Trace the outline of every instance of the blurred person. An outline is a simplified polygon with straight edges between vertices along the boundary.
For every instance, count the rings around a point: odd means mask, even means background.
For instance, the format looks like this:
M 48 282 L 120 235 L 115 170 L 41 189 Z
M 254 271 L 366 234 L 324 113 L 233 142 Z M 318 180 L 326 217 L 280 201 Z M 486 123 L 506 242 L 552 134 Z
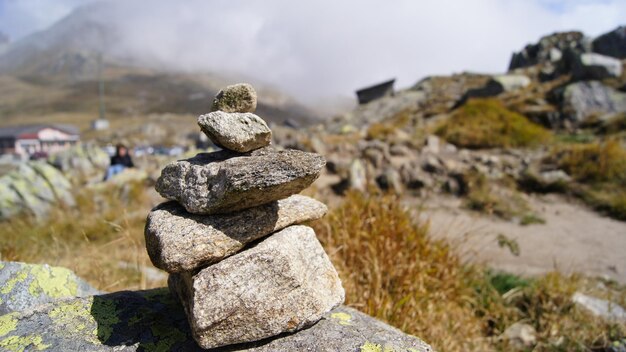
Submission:
M 129 168 L 133 168 L 134 164 L 129 153 L 127 148 L 122 144 L 118 144 L 116 147 L 116 152 L 111 158 L 110 165 L 107 170 L 104 180 L 106 181 L 115 175 L 121 173 L 124 169 Z

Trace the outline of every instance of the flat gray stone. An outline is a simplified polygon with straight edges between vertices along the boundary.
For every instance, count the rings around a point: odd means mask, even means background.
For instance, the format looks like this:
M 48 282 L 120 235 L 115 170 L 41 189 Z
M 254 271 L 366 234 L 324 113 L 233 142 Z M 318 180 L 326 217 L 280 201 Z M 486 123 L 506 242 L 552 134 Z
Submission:
M 223 148 L 243 153 L 270 145 L 272 137 L 271 131 L 263 119 L 252 113 L 229 113 L 217 111 L 202 115 L 198 119 L 198 124 L 202 130 L 213 143 Z
M 257 102 L 257 95 L 255 90 L 250 84 L 244 83 L 239 83 L 241 84 L 230 85 L 218 92 L 212 104 L 212 111 L 235 112 L 239 112 L 243 113 L 248 112 L 253 112 L 256 110 Z
M 194 338 L 202 348 L 212 348 L 240 343 L 256 341 L 288 332 L 296 331 L 309 326 L 321 319 L 323 315 L 343 302 L 344 291 L 337 273 L 311 228 L 297 225 L 287 228 L 265 239 L 255 246 L 223 260 L 196 273 L 171 274 L 169 281 L 170 289 L 178 295 L 185 308 Z
M 618 91 L 597 81 L 583 81 L 569 84 L 565 88 L 562 95 L 561 109 L 566 117 L 575 124 L 583 122 L 593 116 L 603 119 L 603 116 L 617 113 L 626 112 L 626 93 Z
M 143 291 L 125 291 L 102 295 L 64 300 L 38 307 L 34 310 L 12 313 L 0 316 L 0 350 L 25 351 L 41 349 L 54 352 L 79 351 L 161 351 L 190 352 L 203 351 L 194 341 L 183 309 L 166 288 Z M 292 351 L 398 351 L 431 352 L 432 348 L 419 339 L 351 308 L 340 306 L 323 316 L 319 322 L 307 329 L 253 343 L 224 347 L 212 351 L 240 351 L 259 352 Z
M 293 195 L 285 199 L 228 214 L 202 215 L 190 214 L 176 202 L 163 203 L 152 210 L 148 217 L 145 230 L 146 247 L 153 264 L 159 268 L 172 273 L 183 271 L 190 271 L 216 262 L 237 252 L 247 244 L 291 225 L 321 218 L 327 212 L 327 208 L 323 203 L 305 196 Z
M 87 296 L 99 293 L 98 291 L 68 269 L 61 267 L 55 267 L 43 264 L 29 264 L 18 262 L 0 262 L 0 314 L 29 309 L 47 303 L 66 298 Z
M 165 198 L 178 201 L 188 212 L 198 214 L 227 213 L 249 208 L 285 198 L 306 188 L 318 177 L 326 161 L 321 155 L 294 150 L 278 151 L 269 147 L 256 150 L 242 155 L 227 150 L 211 153 L 202 153 L 192 158 L 171 163 L 164 168 L 156 184 L 156 190 Z

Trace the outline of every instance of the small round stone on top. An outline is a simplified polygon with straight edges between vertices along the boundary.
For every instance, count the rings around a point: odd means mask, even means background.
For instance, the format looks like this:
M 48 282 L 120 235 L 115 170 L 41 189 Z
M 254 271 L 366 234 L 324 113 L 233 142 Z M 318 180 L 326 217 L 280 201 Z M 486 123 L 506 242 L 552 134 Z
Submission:
M 257 95 L 255 90 L 250 84 L 244 83 L 237 84 L 228 86 L 220 91 L 216 96 L 212 104 L 211 111 L 221 111 L 229 113 L 242 113 L 253 112 L 256 110 L 257 102 Z

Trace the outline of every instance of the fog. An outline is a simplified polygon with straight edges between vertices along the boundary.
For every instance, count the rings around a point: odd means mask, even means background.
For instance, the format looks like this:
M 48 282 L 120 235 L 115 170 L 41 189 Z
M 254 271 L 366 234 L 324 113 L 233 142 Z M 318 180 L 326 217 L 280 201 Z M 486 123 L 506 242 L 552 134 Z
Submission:
M 626 22 L 626 1 L 486 0 L 447 0 L 433 1 L 397 0 L 299 1 L 277 0 L 251 1 L 236 0 L 190 1 L 181 2 L 146 0 L 142 1 L 116 1 L 113 10 L 97 14 L 99 19 L 118 28 L 124 34 L 116 49 L 134 57 L 181 70 L 232 73 L 273 85 L 302 100 L 310 102 L 336 96 L 349 96 L 356 88 L 390 78 L 397 78 L 399 87 L 411 85 L 424 76 L 464 71 L 501 72 L 506 71 L 511 53 L 549 33 L 556 31 L 578 29 L 593 37 Z M 6 0 L 0 8 L 0 30 L 16 37 L 28 34 L 28 11 L 33 12 L 38 20 L 31 23 L 31 30 L 41 29 L 85 1 Z M 22 30 L 13 33 L 2 19 L 22 8 Z M 48 11 L 50 19 L 45 17 L 46 5 L 57 9 Z

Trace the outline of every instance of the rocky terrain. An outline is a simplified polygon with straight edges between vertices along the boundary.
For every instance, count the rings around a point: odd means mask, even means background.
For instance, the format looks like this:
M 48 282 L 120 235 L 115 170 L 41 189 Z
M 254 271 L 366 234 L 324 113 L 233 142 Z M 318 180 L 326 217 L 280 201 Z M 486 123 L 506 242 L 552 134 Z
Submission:
M 341 278 L 346 288 L 347 305 L 397 324 L 403 331 L 435 338 L 441 350 L 529 349 L 562 350 L 581 345 L 592 351 L 618 351 L 626 336 L 620 305 L 624 305 L 626 218 L 626 27 L 620 27 L 593 39 L 579 32 L 553 33 L 511 55 L 509 71 L 498 75 L 467 73 L 423 78 L 414 85 L 319 123 L 287 98 L 243 85 L 216 94 L 225 79 L 136 68 L 105 57 L 105 78 L 114 126 L 124 126 L 121 132 L 83 135 L 97 144 L 84 144 L 43 161 L 8 166 L 0 178 L 0 214 L 4 227 L 2 234 L 12 240 L 1 248 L 0 278 L 6 284 L 0 293 L 24 295 L 24 286 L 40 293 L 29 308 L 27 298 L 1 296 L 0 347 L 108 350 L 194 350 L 198 345 L 233 350 L 345 350 L 430 349 L 422 342 L 342 304 L 336 282 Z M 46 42 L 35 55 L 57 61 L 0 66 L 2 123 L 9 124 L 48 110 L 79 121 L 83 128 L 95 114 L 97 94 L 93 65 L 97 57 L 58 47 L 56 37 L 84 19 L 69 19 L 51 31 L 27 39 L 31 42 Z M 193 150 L 181 157 L 137 157 L 138 169 L 101 183 L 109 157 L 96 145 L 117 138 L 131 143 L 191 144 L 203 132 L 219 151 Z M 102 295 L 61 268 L 19 265 L 16 260 L 68 265 L 101 291 L 133 290 Z M 30 46 L 15 43 L 1 59 L 30 56 Z M 333 274 L 323 280 L 310 280 L 303 268 L 314 266 Z M 305 307 L 276 300 L 286 291 L 312 303 Z M 84 64 L 55 69 L 65 52 Z M 424 315 L 436 320 L 427 328 L 414 324 Z M 568 328 L 585 323 L 580 342 Z M 472 338 L 449 339 L 452 330 L 461 329 Z M 376 211 L 403 208 L 408 218 Z M 150 263 L 170 274 L 170 291 L 162 288 L 168 275 L 151 267 Z M 61 284 L 62 288 L 38 288 L 32 283 Z M 486 265 L 479 274 L 464 263 Z M 329 212 L 333 217 L 303 226 Z M 354 211 L 362 201 L 369 213 Z M 332 294 L 313 294 L 335 286 Z M 215 278 L 223 285 L 203 285 Z M 107 30 L 84 31 L 90 36 Z M 142 322 L 160 322 L 147 328 Z M 313 315 L 301 313 L 315 307 Z M 488 279 L 489 289 L 479 285 Z
M 73 124 L 79 127 L 85 138 L 103 143 L 122 141 L 134 145 L 191 145 L 197 138 L 193 125 L 194 118 L 209 109 L 212 97 L 227 83 L 238 79 L 231 75 L 208 72 L 182 72 L 128 55 L 115 45 L 121 35 L 116 27 L 101 20 L 102 13 L 112 11 L 110 3 L 93 3 L 80 8 L 46 29 L 5 45 L 0 34 L 0 126 L 28 123 L 46 123 L 50 121 Z M 313 111 L 299 103 L 293 98 L 266 85 L 257 84 L 257 89 L 262 93 L 258 105 L 258 111 L 267 117 L 268 122 L 282 124 L 286 122 L 299 126 L 305 126 L 320 120 Z M 105 131 L 90 131 L 90 123 L 99 116 L 99 83 L 103 84 L 106 117 L 110 120 L 110 128 Z
M 256 95 L 251 86 L 229 86 L 217 95 L 214 108 L 219 110 L 199 117 L 198 124 L 213 142 L 228 149 L 170 163 L 163 171 L 156 184 L 157 191 L 164 197 L 176 201 L 161 204 L 151 211 L 146 222 L 145 239 L 147 251 L 153 264 L 169 273 L 169 292 L 162 290 L 117 293 L 89 296 L 98 292 L 67 269 L 0 261 L 0 276 L 5 284 L 0 301 L 4 314 L 0 318 L 0 347 L 10 350 L 41 349 L 58 351 L 75 350 L 184 350 L 213 349 L 228 346 L 226 350 L 291 350 L 323 348 L 337 350 L 397 348 L 431 352 L 430 346 L 351 309 L 337 306 L 343 303 L 345 294 L 337 273 L 312 229 L 296 224 L 321 218 L 328 211 L 324 205 L 308 197 L 295 195 L 308 186 L 317 178 L 324 164 L 323 156 L 295 150 L 277 151 L 270 147 L 271 131 L 263 120 L 255 115 Z M 183 314 L 170 296 L 175 297 L 185 309 Z

